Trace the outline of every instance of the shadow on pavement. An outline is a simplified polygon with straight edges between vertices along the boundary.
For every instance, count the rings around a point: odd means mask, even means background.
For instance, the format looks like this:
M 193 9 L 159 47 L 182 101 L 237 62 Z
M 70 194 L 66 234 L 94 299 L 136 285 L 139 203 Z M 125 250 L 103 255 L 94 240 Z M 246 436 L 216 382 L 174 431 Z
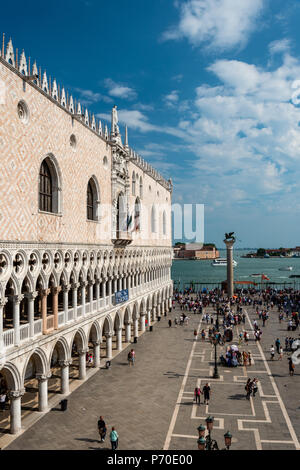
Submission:
M 230 399 L 235 400 L 233 399 L 239 400 L 243 400 L 241 399 L 245 400 L 246 396 L 245 398 L 245 394 L 235 394 L 237 395 L 232 395 L 227 398 Z
M 86 442 L 95 443 L 100 443 L 98 439 L 84 438 L 75 438 L 75 440 Z

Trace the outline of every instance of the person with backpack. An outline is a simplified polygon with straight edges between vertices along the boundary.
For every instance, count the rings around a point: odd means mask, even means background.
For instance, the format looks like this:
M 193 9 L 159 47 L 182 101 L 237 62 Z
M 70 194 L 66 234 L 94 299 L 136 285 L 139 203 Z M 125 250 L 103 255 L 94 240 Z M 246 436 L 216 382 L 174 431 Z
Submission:
M 196 387 L 194 391 L 194 396 L 195 402 L 199 404 L 200 406 L 200 397 L 203 392 L 201 391 L 200 387 Z
M 101 415 L 98 421 L 98 429 L 100 437 L 100 442 L 104 442 L 105 440 L 107 430 L 105 422 L 102 416 Z
M 278 355 L 279 353 L 280 355 L 279 347 L 280 349 L 280 343 L 281 345 L 279 338 L 277 338 L 275 342 L 276 347 Z
M 203 388 L 204 400 L 204 404 L 208 405 L 209 404 L 210 394 L 211 388 L 210 388 L 208 383 L 206 383 L 206 384 Z
M 258 388 L 257 384 L 258 380 L 257 378 L 254 378 L 252 382 L 252 388 L 253 396 L 254 398 L 257 392 Z
M 250 397 L 252 389 L 252 383 L 250 378 L 249 377 L 245 386 L 246 394 L 246 399 L 249 400 L 250 400 Z
M 134 349 L 131 349 L 131 360 L 132 366 L 134 366 L 135 360 L 135 353 Z
M 290 358 L 288 359 L 289 363 L 289 375 L 292 376 L 294 375 L 294 370 L 295 366 L 292 360 L 292 358 Z
M 112 449 L 112 450 L 116 450 L 118 446 L 118 441 L 119 437 L 117 432 L 113 426 L 110 434 L 110 438 Z
M 128 363 L 130 367 L 132 364 L 132 354 L 130 350 L 128 353 Z

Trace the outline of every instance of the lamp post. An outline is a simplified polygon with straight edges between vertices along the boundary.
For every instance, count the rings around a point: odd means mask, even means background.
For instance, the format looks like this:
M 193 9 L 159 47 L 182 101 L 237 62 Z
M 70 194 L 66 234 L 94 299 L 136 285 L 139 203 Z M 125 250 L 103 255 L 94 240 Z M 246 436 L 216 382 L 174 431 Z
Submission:
M 211 438 L 211 433 L 213 429 L 214 417 L 209 416 L 205 419 L 208 433 L 205 439 L 205 427 L 201 424 L 197 429 L 199 433 L 199 438 L 197 441 L 199 451 L 200 450 L 220 450 L 218 444 L 216 440 Z M 231 445 L 232 435 L 228 430 L 224 435 L 225 444 L 225 448 L 221 450 L 229 450 Z
M 214 370 L 213 377 L 215 379 L 219 379 L 219 377 L 217 365 L 217 347 L 218 339 L 215 332 L 213 339 L 213 343 L 215 348 Z
M 228 431 L 224 434 L 225 444 L 226 450 L 229 450 L 230 446 L 231 446 L 232 434 Z
M 217 331 L 219 331 L 219 302 L 217 302 L 216 307 L 217 312 L 216 327 Z

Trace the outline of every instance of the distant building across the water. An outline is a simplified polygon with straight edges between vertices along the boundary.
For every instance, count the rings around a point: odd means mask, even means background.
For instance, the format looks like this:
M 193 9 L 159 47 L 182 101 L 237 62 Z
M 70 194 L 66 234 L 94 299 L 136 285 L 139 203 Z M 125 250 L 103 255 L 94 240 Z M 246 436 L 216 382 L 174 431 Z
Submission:
M 214 244 L 204 244 L 201 249 L 197 243 L 193 250 L 193 244 L 177 243 L 173 249 L 174 251 L 174 259 L 190 259 L 194 260 L 209 259 L 214 259 L 219 258 L 219 252 L 216 248 Z

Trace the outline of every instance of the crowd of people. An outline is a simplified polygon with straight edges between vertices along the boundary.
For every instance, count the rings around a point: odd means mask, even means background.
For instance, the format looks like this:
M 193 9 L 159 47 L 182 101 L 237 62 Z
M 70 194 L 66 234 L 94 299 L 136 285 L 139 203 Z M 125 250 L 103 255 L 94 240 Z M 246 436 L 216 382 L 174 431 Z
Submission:
M 219 344 L 223 346 L 228 341 L 232 341 L 234 331 L 237 327 L 243 331 L 237 332 L 238 340 L 238 345 L 227 346 L 224 352 L 220 357 L 220 363 L 224 366 L 231 367 L 244 366 L 248 367 L 252 365 L 252 353 L 248 349 L 244 351 L 242 345 L 247 345 L 250 340 L 250 332 L 256 342 L 261 341 L 264 329 L 267 325 L 271 313 L 274 318 L 274 309 L 278 311 L 279 323 L 286 319 L 288 331 L 295 331 L 299 328 L 300 292 L 292 289 L 277 290 L 270 288 L 260 291 L 253 288 L 239 290 L 231 299 L 227 298 L 226 294 L 217 289 L 203 292 L 195 292 L 190 289 L 175 292 L 173 302 L 173 309 L 178 304 L 181 310 L 203 315 L 201 320 L 209 327 L 201 329 L 201 341 L 209 340 L 211 344 Z M 276 349 L 278 360 L 282 360 L 284 354 L 283 345 L 278 337 L 270 349 L 270 360 L 274 361 Z M 258 378 L 251 379 L 249 378 L 245 387 L 246 391 L 246 398 L 250 399 L 251 394 L 256 395 Z M 253 332 L 246 330 L 246 316 L 245 309 L 253 307 L 256 317 L 253 322 Z M 286 335 L 285 342 L 285 353 L 294 351 L 295 338 Z M 288 357 L 289 375 L 294 375 L 295 366 L 292 357 Z M 195 388 L 195 399 L 200 401 L 201 391 L 197 396 Z M 197 342 L 198 332 L 194 329 L 194 338 Z M 212 307 L 209 312 L 205 311 L 205 307 Z

